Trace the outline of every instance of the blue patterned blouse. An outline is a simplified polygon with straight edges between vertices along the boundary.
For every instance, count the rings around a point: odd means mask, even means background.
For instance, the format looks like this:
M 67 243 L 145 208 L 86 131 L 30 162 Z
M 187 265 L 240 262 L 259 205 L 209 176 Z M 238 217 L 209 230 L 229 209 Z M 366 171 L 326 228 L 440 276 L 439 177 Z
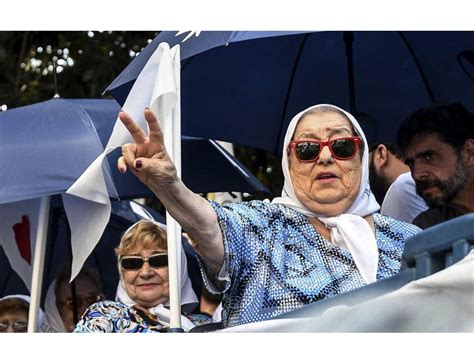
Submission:
M 167 332 L 168 328 L 157 321 L 152 317 L 146 314 L 142 311 L 133 307 L 130 307 L 120 302 L 112 301 L 101 301 L 90 306 L 83 315 L 75 327 L 74 333 L 150 333 Z M 211 322 L 211 318 L 205 315 L 199 314 L 186 315 L 196 326 Z
M 228 327 L 258 321 L 266 320 L 316 301 L 358 288 L 365 284 L 348 250 L 335 246 L 323 238 L 301 213 L 282 205 L 256 201 L 240 203 L 233 203 L 222 206 L 214 202 L 210 201 L 217 214 L 223 237 L 225 249 L 224 265 L 220 275 L 220 282 L 210 273 L 202 260 L 198 257 L 205 283 L 211 293 L 224 293 L 222 317 L 224 327 Z M 397 274 L 400 270 L 402 254 L 405 240 L 422 230 L 415 226 L 377 213 L 373 215 L 379 252 L 378 280 Z

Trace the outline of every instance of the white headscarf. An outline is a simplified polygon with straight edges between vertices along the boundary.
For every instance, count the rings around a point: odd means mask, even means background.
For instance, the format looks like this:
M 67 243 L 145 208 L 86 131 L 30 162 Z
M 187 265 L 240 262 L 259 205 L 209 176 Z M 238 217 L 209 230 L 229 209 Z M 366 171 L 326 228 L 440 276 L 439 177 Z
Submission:
M 63 333 L 67 332 L 67 331 L 56 304 L 55 287 L 56 280 L 53 280 L 48 289 L 45 302 L 45 318 L 43 323 L 40 327 L 40 332 L 55 333 Z
M 181 305 L 195 303 L 199 302 L 195 293 L 192 287 L 192 284 L 187 272 L 187 262 L 185 253 L 181 243 L 178 245 L 181 247 L 180 258 L 181 263 L 180 267 L 180 284 L 181 288 L 180 295 Z M 170 317 L 169 302 L 168 302 L 149 308 L 148 309 L 151 314 L 155 315 L 160 322 L 169 326 L 170 322 Z M 138 304 L 130 298 L 126 291 L 122 277 L 120 273 L 120 280 L 117 288 L 116 299 L 129 306 L 133 306 Z M 187 332 L 195 326 L 187 317 L 181 315 L 181 322 L 182 328 Z M 151 220 L 147 220 L 157 225 L 166 230 L 166 226 L 158 222 Z M 135 226 L 141 221 L 139 221 L 131 226 L 124 234 L 126 234 Z
M 0 301 L 2 301 L 11 298 L 16 298 L 21 299 L 30 304 L 31 300 L 31 297 L 27 295 L 17 294 L 13 294 L 15 295 L 8 295 L 1 298 L 0 297 Z M 44 321 L 44 313 L 42 309 L 40 307 L 39 310 L 37 323 L 37 326 L 40 328 Z
M 282 158 L 282 168 L 285 179 L 281 197 L 273 199 L 272 203 L 281 204 L 296 210 L 308 217 L 317 217 L 330 231 L 333 244 L 346 248 L 351 252 L 355 263 L 361 275 L 366 283 L 375 282 L 378 264 L 378 249 L 374 234 L 369 224 L 363 217 L 371 214 L 379 210 L 379 206 L 370 190 L 369 179 L 368 144 L 365 136 L 359 124 L 351 114 L 333 105 L 327 104 L 320 104 L 308 108 L 295 116 L 289 124 L 284 140 Z M 307 112 L 322 107 L 328 107 L 336 109 L 343 113 L 352 124 L 356 132 L 363 140 L 364 148 L 362 163 L 361 183 L 358 195 L 349 208 L 345 213 L 337 216 L 330 217 L 318 214 L 308 209 L 299 201 L 294 192 L 289 171 L 287 149 L 301 116 Z

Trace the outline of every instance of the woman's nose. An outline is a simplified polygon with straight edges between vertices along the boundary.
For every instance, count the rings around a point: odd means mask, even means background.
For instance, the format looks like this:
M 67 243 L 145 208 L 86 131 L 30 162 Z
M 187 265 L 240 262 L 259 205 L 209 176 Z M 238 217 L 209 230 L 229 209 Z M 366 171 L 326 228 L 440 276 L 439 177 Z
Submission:
M 154 274 L 154 271 L 150 266 L 148 262 L 144 262 L 144 263 L 140 271 L 140 275 L 142 276 L 146 276 L 146 277 L 150 276 Z
M 326 164 L 332 162 L 333 162 L 333 158 L 329 146 L 326 145 L 321 149 L 320 154 L 318 159 L 318 163 Z

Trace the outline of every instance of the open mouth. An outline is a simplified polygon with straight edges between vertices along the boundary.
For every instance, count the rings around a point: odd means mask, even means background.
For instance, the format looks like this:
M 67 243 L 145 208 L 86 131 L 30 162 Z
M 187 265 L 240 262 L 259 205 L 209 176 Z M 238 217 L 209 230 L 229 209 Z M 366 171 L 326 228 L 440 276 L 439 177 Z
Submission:
M 328 180 L 333 179 L 338 177 L 334 174 L 329 172 L 323 172 L 325 173 L 320 173 L 316 176 L 316 180 Z

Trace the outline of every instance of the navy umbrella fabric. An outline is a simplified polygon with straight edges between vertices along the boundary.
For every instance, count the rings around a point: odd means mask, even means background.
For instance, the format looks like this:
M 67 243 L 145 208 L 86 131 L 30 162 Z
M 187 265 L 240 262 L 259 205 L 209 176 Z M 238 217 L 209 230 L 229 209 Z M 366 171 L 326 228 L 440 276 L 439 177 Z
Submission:
M 102 151 L 112 131 L 120 107 L 114 100 L 86 99 L 53 99 L 48 101 L 13 109 L 0 113 L 0 154 L 2 158 L 0 164 L 0 203 L 12 202 L 61 193 L 68 189 L 90 164 Z M 182 145 L 183 153 L 183 179 L 194 192 L 219 192 L 234 191 L 245 192 L 268 191 L 242 164 L 213 141 L 184 137 Z M 126 199 L 151 196 L 152 192 L 130 173 L 123 175 L 117 171 L 116 162 L 121 150 L 117 150 L 108 156 L 109 166 L 105 166 L 107 186 L 111 197 Z
M 176 36 L 176 32 L 161 32 L 124 70 L 106 89 L 119 103 L 123 103 L 136 78 L 150 56 L 161 42 L 181 45 L 181 116 L 183 134 L 232 142 L 264 149 L 276 154 L 280 152 L 287 125 L 295 114 L 311 105 L 319 103 L 331 103 L 350 111 L 358 117 L 370 141 L 380 140 L 393 141 L 400 123 L 417 108 L 430 106 L 435 103 L 460 102 L 474 111 L 474 32 L 235 32 L 200 32 L 183 41 L 187 34 Z

